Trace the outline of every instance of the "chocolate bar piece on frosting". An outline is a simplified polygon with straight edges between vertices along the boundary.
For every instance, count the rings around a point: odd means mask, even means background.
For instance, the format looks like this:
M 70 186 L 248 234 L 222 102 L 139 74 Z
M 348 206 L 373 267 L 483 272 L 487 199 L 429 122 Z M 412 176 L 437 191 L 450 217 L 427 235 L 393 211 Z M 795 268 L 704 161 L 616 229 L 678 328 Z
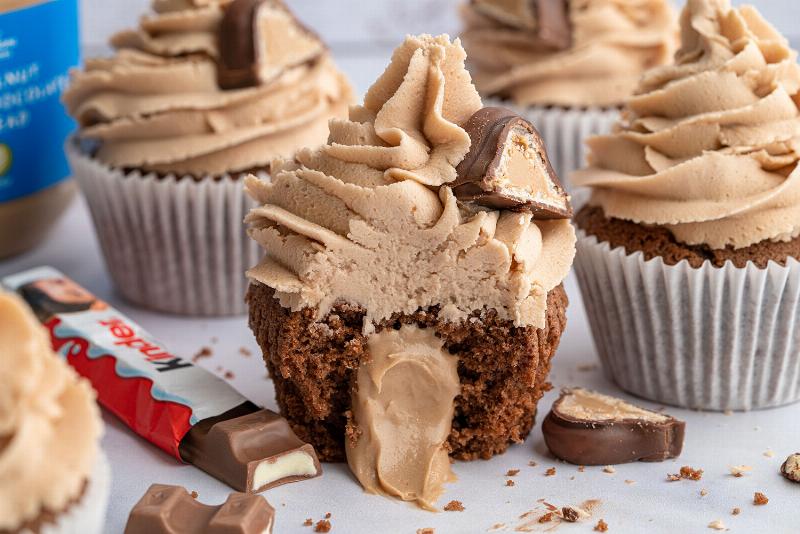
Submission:
M 300 440 L 283 417 L 269 410 L 253 411 L 254 405 L 243 405 L 217 417 L 206 419 L 193 426 L 180 443 L 181 457 L 239 491 L 257 493 L 282 484 L 320 476 L 322 472 L 321 467 L 313 446 Z
M 571 217 L 572 211 L 569 195 L 565 192 L 548 159 L 541 136 L 531 123 L 510 110 L 498 107 L 485 107 L 476 112 L 463 126 L 469 135 L 472 143 L 469 151 L 457 168 L 458 177 L 452 184 L 454 193 L 459 200 L 473 202 L 490 208 L 532 212 L 537 219 L 563 219 Z
M 670 416 L 638 407 L 619 399 L 579 388 L 564 390 L 545 420 L 542 428 L 546 443 L 553 454 L 562 460 L 579 465 L 607 465 L 641 461 L 661 461 L 679 456 L 682 450 L 685 432 L 685 423 Z
M 275 510 L 262 496 L 234 493 L 230 495 L 224 504 L 216 506 L 203 504 L 191 496 L 184 487 L 153 484 L 131 511 L 124 533 L 129 534 L 271 534 L 274 521 Z

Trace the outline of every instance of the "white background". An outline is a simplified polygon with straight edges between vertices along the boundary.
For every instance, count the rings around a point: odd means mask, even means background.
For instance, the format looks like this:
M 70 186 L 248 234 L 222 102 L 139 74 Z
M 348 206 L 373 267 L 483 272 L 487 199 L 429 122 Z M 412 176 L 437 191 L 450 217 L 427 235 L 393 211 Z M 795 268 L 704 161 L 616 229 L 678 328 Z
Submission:
M 786 455 L 800 450 L 800 405 L 761 412 L 727 415 L 675 410 L 669 412 L 688 421 L 685 454 L 675 462 L 618 466 L 615 474 L 603 473 L 600 468 L 587 468 L 584 473 L 549 456 L 538 426 L 524 444 L 513 447 L 508 453 L 487 462 L 457 463 L 454 468 L 460 480 L 449 488 L 442 504 L 454 498 L 463 501 L 466 512 L 431 514 L 406 505 L 363 494 L 344 465 L 326 465 L 324 477 L 271 490 L 265 495 L 277 510 L 276 534 L 312 531 L 301 523 L 311 516 L 315 521 L 331 511 L 334 534 L 381 533 L 415 533 L 419 527 L 436 527 L 436 534 L 489 532 L 496 524 L 500 532 L 541 532 L 554 527 L 534 522 L 544 511 L 538 498 L 559 506 L 578 505 L 591 498 L 602 501 L 590 522 L 557 527 L 562 533 L 589 533 L 600 516 L 610 524 L 610 533 L 709 533 L 708 523 L 720 519 L 735 533 L 800 533 L 800 486 L 785 482 L 777 472 Z M 79 199 L 42 248 L 13 260 L 0 262 L 0 277 L 37 265 L 52 264 L 131 316 L 182 356 L 190 357 L 207 345 L 215 354 L 199 363 L 220 376 L 230 369 L 235 377 L 231 382 L 252 401 L 274 408 L 274 393 L 244 318 L 212 320 L 179 319 L 138 310 L 123 303 L 111 288 L 83 201 Z M 385 66 L 391 49 L 405 33 L 458 31 L 457 0 L 289 0 L 298 13 L 330 41 L 341 65 L 362 92 Z M 110 534 L 122 532 L 129 511 L 151 482 L 180 484 L 199 492 L 202 501 L 219 504 L 230 490 L 193 467 L 181 465 L 128 431 L 123 425 L 106 415 L 107 430 L 103 445 L 112 462 L 114 479 L 106 532 Z M 574 278 L 566 282 L 570 297 L 569 324 L 550 377 L 556 387 L 580 385 L 624 396 L 597 368 L 581 369 L 597 361 Z M 145 0 L 83 0 L 84 41 L 89 51 L 100 51 L 111 32 L 134 23 L 149 3 Z M 757 5 L 788 35 L 800 35 L 800 0 L 754 0 Z M 683 464 L 706 470 L 701 482 L 666 482 L 667 473 L 676 472 Z M 728 465 L 751 465 L 754 471 L 743 479 L 729 476 Z M 754 491 L 766 492 L 771 502 L 762 508 L 751 504 Z M 514 487 L 505 487 L 507 469 L 521 469 Z M 556 396 L 555 390 L 544 398 L 539 408 L 544 414 Z M 544 471 L 555 465 L 557 476 L 545 478 Z M 239 354 L 242 346 L 253 352 L 249 358 Z M 733 507 L 741 507 L 741 516 L 731 516 Z M 531 510 L 536 512 L 526 520 L 519 516 Z M 531 459 L 539 464 L 529 468 Z

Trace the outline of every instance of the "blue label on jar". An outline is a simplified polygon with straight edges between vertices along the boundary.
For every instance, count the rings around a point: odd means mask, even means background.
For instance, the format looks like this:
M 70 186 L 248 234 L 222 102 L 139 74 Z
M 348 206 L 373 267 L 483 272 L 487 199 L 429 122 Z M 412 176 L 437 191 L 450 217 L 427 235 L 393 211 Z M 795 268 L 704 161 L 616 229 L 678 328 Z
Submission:
M 59 99 L 69 80 L 69 69 L 79 65 L 78 18 L 77 0 L 52 0 L 0 15 L 0 202 L 12 200 L 32 194 L 66 179 L 70 173 L 64 150 L 65 139 L 75 129 L 75 123 L 67 114 Z

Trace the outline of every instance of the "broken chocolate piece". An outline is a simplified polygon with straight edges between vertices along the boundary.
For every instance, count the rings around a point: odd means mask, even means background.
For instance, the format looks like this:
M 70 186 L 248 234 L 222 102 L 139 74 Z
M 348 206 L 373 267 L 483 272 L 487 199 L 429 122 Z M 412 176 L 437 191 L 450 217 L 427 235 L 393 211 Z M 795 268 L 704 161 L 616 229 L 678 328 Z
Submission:
M 796 453 L 789 456 L 785 462 L 781 465 L 781 473 L 786 479 L 800 484 L 800 453 Z
M 548 159 L 541 136 L 532 124 L 509 109 L 496 107 L 486 107 L 475 113 L 463 126 L 471 138 L 472 144 L 469 152 L 457 168 L 458 177 L 452 184 L 453 192 L 459 200 L 476 203 L 490 208 L 532 212 L 536 219 L 562 219 L 571 217 L 572 209 L 569 196 L 562 187 Z
M 534 13 L 537 21 L 536 30 L 536 37 L 545 45 L 558 50 L 568 49 L 572 43 L 572 27 L 570 19 L 570 11 L 569 0 L 532 0 Z
M 281 0 L 234 0 L 226 8 L 219 32 L 219 48 L 218 83 L 222 89 L 235 89 L 267 84 L 277 78 L 287 69 L 314 61 L 324 52 L 325 46 L 317 36 L 297 19 Z
M 321 467 L 313 446 L 302 441 L 293 432 L 286 419 L 269 410 L 252 411 L 250 407 L 243 405 L 221 415 L 201 421 L 193 427 L 180 443 L 181 457 L 239 491 L 257 493 L 282 484 L 321 476 Z
M 685 432 L 685 423 L 672 417 L 635 406 L 620 399 L 577 388 L 564 390 L 543 423 L 543 433 L 548 447 L 555 456 L 568 462 L 579 465 L 607 465 L 641 461 L 661 461 L 679 456 L 682 450 Z
M 263 534 L 271 534 L 276 510 L 261 496 L 234 493 L 230 495 L 224 504 L 216 506 L 202 504 L 190 495 L 184 487 L 153 484 L 131 511 L 124 534 Z

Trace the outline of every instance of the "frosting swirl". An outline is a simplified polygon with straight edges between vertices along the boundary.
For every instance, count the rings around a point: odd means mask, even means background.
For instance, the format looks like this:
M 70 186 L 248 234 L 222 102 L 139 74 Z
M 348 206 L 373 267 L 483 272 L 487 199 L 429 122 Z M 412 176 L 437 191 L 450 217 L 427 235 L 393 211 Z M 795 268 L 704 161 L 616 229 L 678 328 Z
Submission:
M 311 306 L 322 318 L 338 299 L 366 308 L 365 332 L 371 332 L 373 324 L 397 312 L 408 313 L 438 304 L 443 319 L 459 321 L 475 310 L 494 307 L 502 318 L 521 325 L 545 326 L 546 293 L 558 285 L 567 274 L 574 255 L 575 232 L 568 220 L 537 221 L 529 214 L 475 208 L 458 203 L 449 185 L 456 177 L 456 167 L 468 152 L 471 141 L 461 125 L 483 105 L 464 66 L 466 55 L 458 40 L 452 44 L 447 36 L 409 37 L 394 53 L 391 64 L 366 95 L 364 105 L 352 108 L 349 120 L 332 120 L 328 146 L 298 151 L 295 160 L 274 165 L 272 184 L 249 176 L 245 187 L 259 205 L 248 217 L 250 235 L 268 252 L 263 262 L 248 273 L 251 278 L 275 289 L 282 306 L 296 310 Z
M 646 69 L 667 63 L 673 53 L 676 35 L 675 16 L 668 0 L 573 0 L 569 2 L 569 17 L 572 28 L 572 45 L 561 51 L 537 40 L 533 30 L 538 22 L 530 0 L 512 2 L 496 0 L 473 0 L 461 8 L 465 27 L 462 37 L 470 58 L 470 66 L 477 86 L 483 95 L 507 98 L 519 105 L 550 105 L 568 107 L 618 107 L 633 92 L 641 75 Z M 525 12 L 517 15 L 508 11 L 513 5 Z
M 333 63 L 328 51 L 308 34 L 298 30 L 290 13 L 278 8 L 273 10 L 275 19 L 267 26 L 266 55 L 281 53 L 290 56 L 297 51 L 309 54 L 307 62 L 287 65 L 263 84 L 225 91 L 218 85 L 218 67 L 220 51 L 220 29 L 228 2 L 205 0 L 155 0 L 155 14 L 144 16 L 138 29 L 123 31 L 112 38 L 112 45 L 118 50 L 112 58 L 87 60 L 85 71 L 73 73 L 72 82 L 63 99 L 69 111 L 79 121 L 82 137 L 102 141 L 95 157 L 109 165 L 120 168 L 140 168 L 153 172 L 216 176 L 267 166 L 275 156 L 289 156 L 299 147 L 325 142 L 327 134 L 327 121 L 334 116 L 344 116 L 352 96 L 349 84 Z M 313 56 L 313 45 L 317 45 L 318 53 Z
M 663 225 L 670 230 L 678 241 L 692 245 L 706 245 L 714 249 L 746 247 L 765 240 L 788 240 L 800 234 L 800 174 L 797 170 L 800 145 L 800 67 L 786 40 L 750 6 L 732 9 L 728 0 L 690 0 L 682 13 L 682 47 L 676 55 L 675 64 L 647 72 L 636 95 L 628 103 L 615 133 L 590 139 L 590 167 L 573 175 L 576 185 L 593 186 L 592 204 L 601 206 L 607 216 L 645 224 Z
M 12 294 L 0 292 L 0 382 L 3 386 L 0 390 L 0 531 L 17 530 L 46 510 L 56 513 L 62 511 L 79 496 L 92 470 L 99 449 L 98 442 L 103 429 L 94 392 L 87 382 L 79 377 L 51 348 L 47 333 L 21 299 Z

